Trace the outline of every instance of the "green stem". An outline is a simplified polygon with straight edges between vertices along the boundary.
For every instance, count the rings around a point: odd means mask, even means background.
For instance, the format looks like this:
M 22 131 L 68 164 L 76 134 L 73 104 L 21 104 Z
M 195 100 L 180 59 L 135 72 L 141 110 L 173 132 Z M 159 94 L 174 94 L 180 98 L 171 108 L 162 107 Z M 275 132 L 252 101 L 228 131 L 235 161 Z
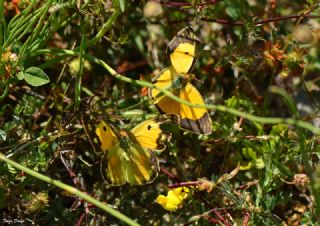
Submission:
M 79 59 L 80 63 L 78 72 L 76 77 L 75 92 L 75 105 L 76 109 L 78 109 L 81 101 L 81 91 L 82 79 L 84 62 L 85 48 L 86 41 L 85 30 L 85 26 L 83 21 L 81 18 L 81 24 L 82 38 L 80 46 L 80 52 Z
M 0 0 L 0 42 L 1 46 L 4 40 L 5 27 L 4 26 L 5 22 L 4 11 L 4 0 Z M 0 53 L 2 56 L 2 51 L 0 50 L 1 51 Z
M 128 225 L 139 226 L 139 224 L 121 213 L 120 212 L 101 202 L 84 193 L 73 187 L 51 178 L 32 170 L 22 165 L 18 164 L 18 163 L 7 158 L 1 153 L 0 154 L 0 160 L 1 160 L 22 171 L 34 177 L 47 183 L 51 184 L 60 188 L 85 200 L 100 208 L 111 215 L 128 224 Z
M 165 89 L 156 86 L 151 83 L 145 81 L 135 80 L 124 76 L 117 73 L 116 71 L 103 61 L 93 56 L 89 55 L 84 55 L 84 57 L 90 61 L 100 65 L 104 68 L 113 76 L 125 82 L 144 87 L 147 87 L 161 91 L 165 95 L 180 103 L 184 104 L 191 107 L 204 108 L 223 112 L 228 113 L 256 122 L 268 124 L 279 124 L 279 123 L 292 125 L 300 127 L 309 130 L 315 134 L 320 135 L 320 128 L 314 126 L 310 123 L 304 121 L 291 118 L 267 117 L 262 117 L 239 111 L 235 109 L 226 107 L 222 105 L 214 105 L 208 104 L 210 105 L 204 104 L 206 105 L 193 104 L 185 100 L 183 100 L 173 94 L 169 91 Z M 71 51 L 73 50 L 49 49 L 43 49 L 37 51 L 37 55 L 40 54 L 64 54 L 70 56 L 79 56 L 79 52 Z
M 106 23 L 103 24 L 100 30 L 96 35 L 96 36 L 89 40 L 88 41 L 86 44 L 86 48 L 93 45 L 97 43 L 113 25 L 113 24 L 117 18 L 120 14 L 120 10 L 117 8 L 115 8 L 113 13 Z M 76 48 L 75 50 L 77 50 Z
M 106 69 L 110 74 L 123 81 L 145 87 L 153 88 L 159 90 L 169 97 L 180 103 L 193 107 L 204 108 L 215 110 L 232 114 L 252 121 L 269 124 L 276 124 L 283 123 L 293 125 L 307 129 L 318 135 L 320 134 L 320 128 L 318 128 L 309 123 L 303 121 L 290 118 L 266 117 L 261 117 L 253 115 L 220 105 L 205 105 L 193 104 L 187 101 L 181 99 L 173 94 L 169 91 L 155 86 L 151 83 L 143 81 L 136 80 L 128 78 L 119 74 L 103 61 L 92 56 L 86 55 L 87 59 L 96 63 L 100 65 Z
M 5 85 L 5 89 L 3 93 L 0 97 L 0 101 L 2 101 L 8 94 L 9 90 L 9 86 L 13 79 L 11 78 L 10 78 L 6 80 Z
M 287 93 L 285 89 L 277 87 L 278 86 L 270 86 L 269 89 L 270 92 L 275 93 L 282 96 L 285 100 L 288 106 L 291 113 L 296 118 L 300 117 L 299 116 L 298 110 L 294 102 L 292 97 Z

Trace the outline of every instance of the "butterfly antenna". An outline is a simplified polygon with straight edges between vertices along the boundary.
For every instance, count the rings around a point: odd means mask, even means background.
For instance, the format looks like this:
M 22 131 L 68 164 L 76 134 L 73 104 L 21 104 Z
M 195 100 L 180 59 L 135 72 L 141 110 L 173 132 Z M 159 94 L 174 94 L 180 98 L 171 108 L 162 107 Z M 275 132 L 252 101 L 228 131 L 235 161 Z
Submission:
M 108 115 L 104 114 L 103 120 L 107 123 L 112 131 L 117 137 L 119 140 L 122 137 L 121 132 L 121 130 L 119 126 L 111 120 L 110 121 L 110 117 Z M 121 124 L 123 124 L 122 122 Z
M 204 9 L 205 5 L 201 5 L 201 4 L 197 6 L 196 7 L 196 15 L 194 19 L 194 23 L 197 24 L 201 24 L 200 21 L 201 23 L 201 18 L 203 17 L 201 17 L 204 11 L 203 12 L 203 7 Z
M 199 24 L 201 13 L 202 7 L 197 7 L 196 12 L 196 16 L 194 20 L 195 25 L 196 24 Z
M 192 80 L 194 80 L 201 84 L 202 86 L 204 83 L 204 82 L 196 78 L 196 76 L 192 74 Z

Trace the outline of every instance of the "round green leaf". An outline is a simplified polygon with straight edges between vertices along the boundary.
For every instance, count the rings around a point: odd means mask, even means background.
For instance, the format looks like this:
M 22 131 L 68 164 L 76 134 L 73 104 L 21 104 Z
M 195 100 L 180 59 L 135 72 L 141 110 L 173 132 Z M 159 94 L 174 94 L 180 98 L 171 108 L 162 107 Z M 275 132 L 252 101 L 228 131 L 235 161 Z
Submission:
M 22 72 L 20 72 L 17 74 L 17 78 L 20 80 L 23 80 L 25 77 L 24 72 L 20 71 Z
M 27 69 L 26 69 L 24 73 L 24 78 L 27 83 L 33 86 L 40 86 L 49 83 L 50 81 L 49 77 L 48 77 L 42 69 L 35 67 L 31 67 Z

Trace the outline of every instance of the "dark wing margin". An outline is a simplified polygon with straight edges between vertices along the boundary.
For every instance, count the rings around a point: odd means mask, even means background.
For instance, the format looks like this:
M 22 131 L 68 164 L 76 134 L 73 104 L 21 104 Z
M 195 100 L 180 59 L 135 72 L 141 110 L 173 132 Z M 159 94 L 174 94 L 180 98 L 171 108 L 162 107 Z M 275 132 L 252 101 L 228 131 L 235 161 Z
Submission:
M 181 118 L 180 121 L 180 125 L 183 129 L 194 132 L 194 133 L 208 135 L 212 133 L 212 125 L 210 117 L 208 112 L 206 112 L 200 119 L 196 120 L 189 119 L 185 118 Z
M 174 36 L 167 46 L 167 55 L 169 56 L 177 47 L 180 43 L 185 43 L 185 42 L 189 43 L 194 44 L 200 43 L 200 41 L 197 37 L 192 27 L 188 26 L 179 31 L 176 36 Z

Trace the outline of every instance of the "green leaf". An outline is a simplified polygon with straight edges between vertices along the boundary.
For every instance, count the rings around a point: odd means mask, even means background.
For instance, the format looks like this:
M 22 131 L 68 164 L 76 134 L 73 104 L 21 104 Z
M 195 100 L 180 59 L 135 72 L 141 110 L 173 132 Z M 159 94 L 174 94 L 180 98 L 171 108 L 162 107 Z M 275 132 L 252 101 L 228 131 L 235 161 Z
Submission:
M 126 4 L 125 0 L 119 0 L 119 3 L 121 12 L 124 12 L 125 10 L 125 4 Z
M 20 71 L 22 72 L 20 72 L 17 74 L 17 78 L 20 80 L 23 80 L 25 77 L 24 72 Z
M 46 84 L 50 82 L 50 80 L 49 78 L 42 69 L 35 67 L 31 67 L 27 69 L 26 69 L 24 73 L 24 78 L 27 83 L 33 86 L 41 86 Z
M 144 45 L 144 43 L 141 36 L 137 35 L 136 37 L 135 35 L 135 42 L 140 52 L 145 52 Z
M 133 118 L 138 116 L 142 116 L 144 113 L 144 111 L 139 109 L 136 109 L 132 110 L 125 111 L 121 114 L 126 118 Z
M 17 169 L 15 168 L 11 165 L 7 163 L 6 165 L 8 169 L 8 170 L 12 175 L 13 173 L 13 175 L 18 173 Z
M 252 148 L 248 147 L 244 147 L 243 149 L 242 147 L 242 154 L 247 158 L 252 160 L 256 160 L 257 159 L 257 155 L 256 153 Z
M 265 164 L 262 158 L 260 157 L 261 158 L 257 158 L 255 164 L 257 169 L 261 169 L 265 167 Z
M 233 19 L 235 20 L 240 17 L 240 15 L 241 13 L 239 8 L 235 7 L 227 7 L 226 9 L 226 13 Z
M 6 139 L 7 133 L 4 131 L 0 129 L 0 140 L 5 141 Z

